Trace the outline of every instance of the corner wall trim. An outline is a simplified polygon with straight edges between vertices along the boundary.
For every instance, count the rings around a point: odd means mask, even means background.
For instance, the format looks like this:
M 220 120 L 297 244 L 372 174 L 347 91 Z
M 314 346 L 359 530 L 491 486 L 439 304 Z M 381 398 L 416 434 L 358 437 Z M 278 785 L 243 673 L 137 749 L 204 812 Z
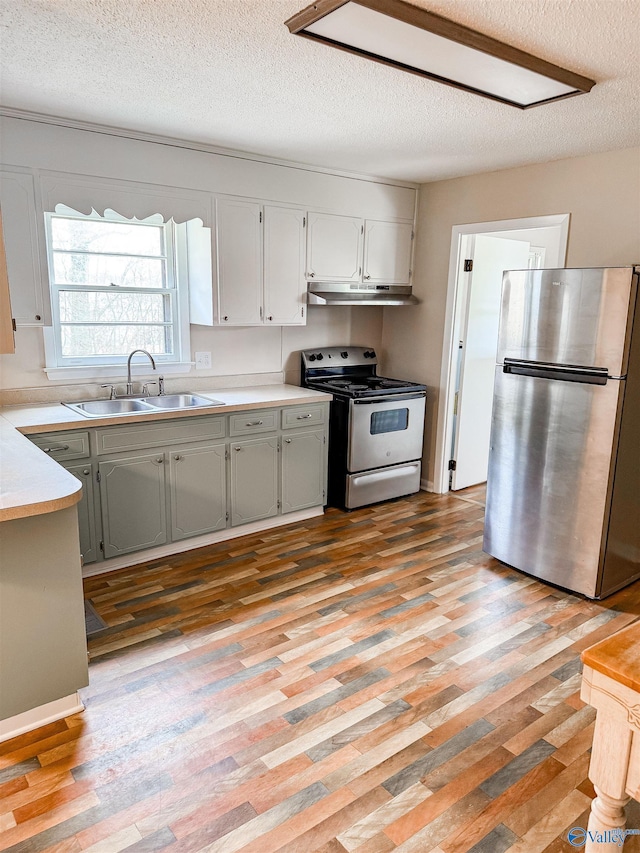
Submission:
M 84 706 L 77 692 L 0 721 L 0 743 L 84 710 Z

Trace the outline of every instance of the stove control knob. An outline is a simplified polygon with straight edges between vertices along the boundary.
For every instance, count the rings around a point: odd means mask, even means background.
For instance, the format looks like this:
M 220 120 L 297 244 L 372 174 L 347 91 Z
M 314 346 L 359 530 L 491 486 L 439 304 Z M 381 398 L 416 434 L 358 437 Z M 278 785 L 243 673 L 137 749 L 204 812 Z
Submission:
M 310 354 L 308 358 L 310 362 L 311 360 L 312 362 L 316 360 L 316 355 L 314 354 Z
M 349 358 L 348 357 L 348 351 L 342 351 L 340 354 L 343 359 Z
M 364 357 L 367 358 L 374 358 L 375 356 L 375 352 L 373 351 L 365 351 L 364 353 Z
M 324 357 L 322 353 L 318 353 L 316 357 L 319 361 L 323 360 L 323 356 Z

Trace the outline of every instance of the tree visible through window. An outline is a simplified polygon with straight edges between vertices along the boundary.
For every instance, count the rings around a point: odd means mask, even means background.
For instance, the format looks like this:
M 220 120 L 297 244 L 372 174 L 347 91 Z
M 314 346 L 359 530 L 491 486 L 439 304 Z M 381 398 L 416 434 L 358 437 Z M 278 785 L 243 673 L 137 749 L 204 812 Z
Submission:
M 145 348 L 161 361 L 174 361 L 179 350 L 179 307 L 175 266 L 173 228 L 158 216 L 141 221 L 127 220 L 107 210 L 104 216 L 55 212 L 47 215 L 47 228 L 53 326 L 57 365 L 120 363 L 133 349 Z

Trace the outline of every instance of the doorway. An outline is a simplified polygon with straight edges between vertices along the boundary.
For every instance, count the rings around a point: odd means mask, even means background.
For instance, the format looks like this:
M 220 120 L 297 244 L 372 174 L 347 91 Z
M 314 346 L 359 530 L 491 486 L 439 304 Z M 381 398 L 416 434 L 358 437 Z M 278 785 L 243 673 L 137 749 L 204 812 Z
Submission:
M 471 224 L 453 227 L 450 263 L 448 299 L 441 381 L 441 402 L 438 418 L 434 489 L 438 492 L 460 489 L 486 481 L 502 278 L 502 272 L 507 269 L 563 267 L 565 263 L 569 221 L 569 213 L 523 219 Z

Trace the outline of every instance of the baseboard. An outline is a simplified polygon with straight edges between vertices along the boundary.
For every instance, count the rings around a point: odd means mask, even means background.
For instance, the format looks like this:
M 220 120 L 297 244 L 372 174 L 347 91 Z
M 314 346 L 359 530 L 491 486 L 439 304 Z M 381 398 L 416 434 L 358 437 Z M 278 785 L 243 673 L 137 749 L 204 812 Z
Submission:
M 170 556 L 243 536 L 249 534 L 260 532 L 319 516 L 324 513 L 324 508 L 316 506 L 309 509 L 297 511 L 231 528 L 226 528 L 222 530 L 189 539 L 135 552 L 84 566 L 82 572 L 84 578 L 107 573 L 142 563 Z
M 420 482 L 420 490 L 431 492 L 435 492 L 434 482 L 432 481 L 421 479 Z
M 68 696 L 58 699 L 22 713 L 0 721 L 0 743 L 38 728 L 84 710 L 84 706 L 80 699 L 79 694 L 76 692 Z

